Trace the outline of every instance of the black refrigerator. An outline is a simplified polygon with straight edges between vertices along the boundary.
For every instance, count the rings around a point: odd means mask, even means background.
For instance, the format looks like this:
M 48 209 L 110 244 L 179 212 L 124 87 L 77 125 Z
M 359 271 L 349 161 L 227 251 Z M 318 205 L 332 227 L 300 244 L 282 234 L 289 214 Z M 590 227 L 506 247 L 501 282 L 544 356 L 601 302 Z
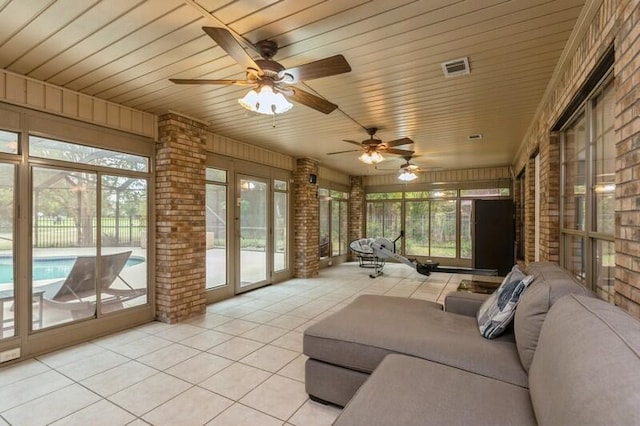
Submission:
M 481 269 L 497 269 L 499 275 L 504 276 L 509 272 L 515 263 L 515 251 L 514 206 L 512 200 L 474 200 L 473 209 L 473 267 Z

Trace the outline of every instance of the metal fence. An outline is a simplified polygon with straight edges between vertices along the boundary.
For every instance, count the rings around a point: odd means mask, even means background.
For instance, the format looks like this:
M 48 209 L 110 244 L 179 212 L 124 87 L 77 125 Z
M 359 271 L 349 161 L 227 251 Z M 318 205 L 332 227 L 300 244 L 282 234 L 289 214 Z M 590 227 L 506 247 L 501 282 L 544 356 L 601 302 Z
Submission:
M 77 221 L 72 218 L 46 217 L 39 217 L 33 224 L 33 246 L 39 248 L 57 248 L 83 246 L 95 244 L 97 232 L 97 219 L 92 219 Z M 131 216 L 133 217 L 103 217 L 101 225 L 102 245 L 109 246 L 144 246 L 146 242 L 147 227 L 146 222 L 143 218 Z

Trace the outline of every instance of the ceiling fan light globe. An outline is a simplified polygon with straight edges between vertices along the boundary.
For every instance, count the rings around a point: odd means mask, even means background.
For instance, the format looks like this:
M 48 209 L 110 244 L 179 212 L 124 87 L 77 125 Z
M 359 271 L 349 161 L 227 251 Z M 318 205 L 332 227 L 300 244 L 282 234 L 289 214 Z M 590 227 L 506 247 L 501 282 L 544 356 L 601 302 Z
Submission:
M 375 151 L 370 154 L 371 160 L 373 164 L 377 164 L 383 161 L 384 161 L 384 157 L 379 153 L 376 151 Z
M 359 160 L 364 163 L 369 165 L 373 164 L 373 162 L 369 153 L 367 152 L 364 153 L 358 157 Z
M 254 90 L 249 91 L 239 102 L 242 106 L 250 111 L 268 115 L 280 114 L 289 111 L 293 105 L 280 93 L 274 93 L 271 86 L 265 85 L 260 88 L 258 93 Z
M 248 110 L 254 112 L 258 112 L 258 94 L 253 88 L 242 98 L 238 100 L 239 104 Z
M 398 179 L 404 182 L 410 182 L 416 179 L 417 179 L 418 176 L 414 173 L 411 171 L 403 171 L 398 177 Z

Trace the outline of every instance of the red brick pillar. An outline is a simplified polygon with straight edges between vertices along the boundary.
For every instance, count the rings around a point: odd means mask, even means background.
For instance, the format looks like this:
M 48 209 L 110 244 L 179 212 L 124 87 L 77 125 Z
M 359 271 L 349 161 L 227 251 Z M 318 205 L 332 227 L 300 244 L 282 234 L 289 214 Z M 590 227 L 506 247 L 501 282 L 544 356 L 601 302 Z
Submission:
M 535 159 L 533 157 L 527 161 L 525 168 L 525 192 L 524 209 L 525 223 L 524 248 L 524 259 L 527 264 L 535 260 Z
M 560 138 L 558 133 L 554 132 L 549 134 L 548 139 L 541 144 L 540 173 L 540 252 L 540 260 L 554 262 L 559 262 L 560 254 L 560 190 Z
M 349 242 L 360 239 L 364 237 L 365 203 L 365 196 L 364 185 L 362 176 L 350 176 L 349 209 L 349 230 L 348 234 Z M 357 258 L 351 250 L 349 250 L 349 260 L 356 260 Z
M 167 114 L 159 117 L 159 140 L 156 151 L 156 316 L 159 321 L 170 323 L 182 321 L 205 312 L 205 277 L 206 263 L 205 240 L 205 136 L 204 127 L 201 123 L 173 114 Z
M 319 215 L 318 184 L 310 181 L 312 174 L 317 180 L 318 164 L 309 158 L 297 159 L 296 169 L 294 173 L 294 216 L 293 220 L 295 249 L 294 272 L 295 277 L 305 278 L 317 276 L 319 271 Z

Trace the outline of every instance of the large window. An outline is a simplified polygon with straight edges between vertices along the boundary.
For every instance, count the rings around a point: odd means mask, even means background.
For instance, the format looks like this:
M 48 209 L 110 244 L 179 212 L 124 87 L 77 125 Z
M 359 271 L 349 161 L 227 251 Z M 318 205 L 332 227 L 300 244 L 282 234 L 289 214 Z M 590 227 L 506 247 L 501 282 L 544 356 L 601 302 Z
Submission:
M 29 155 L 49 160 L 56 160 L 59 164 L 55 166 L 33 165 L 31 169 L 32 222 L 31 239 L 32 244 L 31 291 L 33 298 L 32 329 L 40 329 L 80 319 L 93 317 L 134 306 L 147 303 L 147 237 L 148 179 L 143 172 L 148 170 L 148 158 L 37 137 L 29 137 Z
M 0 325 L 2 331 L 0 337 L 4 338 L 14 336 L 15 332 L 15 311 L 14 307 L 15 281 L 14 230 L 15 165 L 0 162 L 0 303 Z M 2 133 L 8 134 L 5 132 L 0 132 L 0 138 Z M 17 141 L 17 134 L 14 139 Z
M 383 237 L 394 241 L 404 229 L 404 245 L 396 244 L 396 250 L 408 256 L 419 256 L 461 260 L 468 263 L 472 256 L 472 241 L 471 232 L 473 199 L 482 198 L 502 198 L 510 196 L 510 188 L 505 185 L 496 187 L 465 189 L 444 189 L 416 191 L 367 193 L 366 198 L 366 236 L 374 238 Z
M 274 272 L 282 271 L 288 269 L 288 185 L 287 181 L 275 179 L 273 183 L 273 194 L 274 200 L 273 204 L 274 212 L 273 211 L 274 219 Z
M 614 292 L 614 282 L 615 252 L 614 247 L 615 177 L 614 104 L 614 86 L 609 83 L 594 93 L 562 133 L 562 172 L 563 176 L 562 197 L 562 263 L 578 279 L 594 290 L 603 299 L 613 302 Z
M 206 288 L 211 289 L 224 286 L 228 284 L 227 263 L 227 189 L 228 179 L 226 170 L 211 168 L 206 168 Z

